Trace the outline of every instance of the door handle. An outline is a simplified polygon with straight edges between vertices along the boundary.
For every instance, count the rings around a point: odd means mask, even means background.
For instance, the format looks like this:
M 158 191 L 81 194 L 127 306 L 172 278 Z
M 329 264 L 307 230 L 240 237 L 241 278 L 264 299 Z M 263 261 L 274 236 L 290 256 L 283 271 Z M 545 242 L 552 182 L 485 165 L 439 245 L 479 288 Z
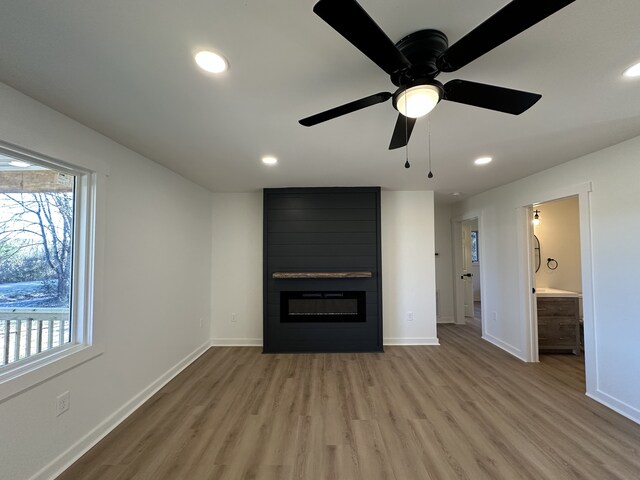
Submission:
M 460 278 L 463 279 L 465 278 L 463 277 L 472 277 L 472 274 L 470 273 L 465 273 L 467 274 L 462 274 Z

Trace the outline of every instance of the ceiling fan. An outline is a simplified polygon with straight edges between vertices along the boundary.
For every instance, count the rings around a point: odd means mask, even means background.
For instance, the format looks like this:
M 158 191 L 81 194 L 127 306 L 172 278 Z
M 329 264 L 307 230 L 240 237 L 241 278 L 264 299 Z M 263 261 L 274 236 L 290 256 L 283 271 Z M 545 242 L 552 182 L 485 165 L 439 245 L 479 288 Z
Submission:
M 540 99 L 541 95 L 497 86 L 456 79 L 443 84 L 434 79 L 442 72 L 454 72 L 576 0 L 513 0 L 450 47 L 445 33 L 432 29 L 421 30 L 406 36 L 394 44 L 384 32 L 355 0 L 321 0 L 314 6 L 313 11 L 388 74 L 393 84 L 398 88 L 394 93 L 381 92 L 331 109 L 303 119 L 298 122 L 304 126 L 312 126 L 367 107 L 392 99 L 393 106 L 399 113 L 389 147 L 393 149 L 406 146 L 417 118 L 428 114 L 441 99 L 516 115 L 523 113 Z

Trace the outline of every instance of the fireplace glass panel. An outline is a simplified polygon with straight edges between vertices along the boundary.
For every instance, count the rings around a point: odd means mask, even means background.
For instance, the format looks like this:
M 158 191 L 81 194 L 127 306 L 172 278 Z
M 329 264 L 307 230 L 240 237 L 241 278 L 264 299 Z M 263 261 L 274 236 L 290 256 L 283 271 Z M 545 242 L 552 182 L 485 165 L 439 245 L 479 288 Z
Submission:
M 281 292 L 281 322 L 364 322 L 366 318 L 366 292 L 355 291 L 333 292 L 287 292 Z

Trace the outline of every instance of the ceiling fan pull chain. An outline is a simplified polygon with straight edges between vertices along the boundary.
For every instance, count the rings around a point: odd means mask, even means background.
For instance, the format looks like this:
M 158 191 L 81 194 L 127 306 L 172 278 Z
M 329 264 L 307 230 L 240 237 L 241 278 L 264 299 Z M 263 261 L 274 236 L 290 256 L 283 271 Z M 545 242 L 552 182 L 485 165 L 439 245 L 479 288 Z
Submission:
M 408 117 L 409 116 L 405 115 L 405 147 L 406 155 L 405 168 L 410 168 L 409 158 L 408 143 Z M 407 104 L 406 95 L 404 99 L 405 109 L 405 113 L 409 113 L 407 111 Z
M 429 171 L 427 176 L 430 180 L 434 176 L 431 169 L 431 139 L 430 120 L 428 116 L 427 119 L 428 139 L 428 155 Z

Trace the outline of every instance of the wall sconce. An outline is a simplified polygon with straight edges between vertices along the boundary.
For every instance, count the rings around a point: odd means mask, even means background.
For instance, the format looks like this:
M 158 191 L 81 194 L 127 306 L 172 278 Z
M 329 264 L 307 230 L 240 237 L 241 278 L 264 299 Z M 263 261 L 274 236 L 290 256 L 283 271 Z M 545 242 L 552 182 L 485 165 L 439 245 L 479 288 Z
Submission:
M 536 210 L 538 209 L 534 210 L 534 216 L 532 222 L 534 226 L 536 226 L 540 224 L 540 220 L 539 216 L 540 210 Z

